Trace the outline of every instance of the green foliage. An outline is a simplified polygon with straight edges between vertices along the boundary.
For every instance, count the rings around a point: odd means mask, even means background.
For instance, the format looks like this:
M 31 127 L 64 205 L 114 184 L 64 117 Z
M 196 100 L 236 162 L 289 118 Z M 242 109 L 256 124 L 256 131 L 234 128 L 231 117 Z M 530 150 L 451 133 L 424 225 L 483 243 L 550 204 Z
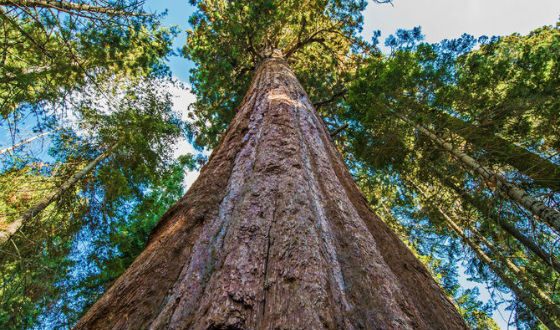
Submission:
M 516 312 L 513 322 L 520 328 L 539 327 L 538 321 L 519 298 L 500 295 L 513 291 L 503 278 L 522 288 L 532 283 L 548 294 L 557 305 L 560 296 L 555 285 L 559 275 L 505 229 L 502 222 L 507 221 L 554 257 L 558 257 L 557 234 L 528 216 L 517 205 L 497 193 L 495 185 L 471 175 L 454 160 L 394 113 L 401 114 L 424 126 L 534 194 L 546 195 L 548 205 L 558 205 L 560 131 L 559 74 L 560 26 L 539 28 L 526 36 L 515 35 L 490 39 L 467 36 L 433 45 L 423 43 L 420 29 L 400 30 L 386 42 L 392 53 L 386 56 L 359 37 L 366 0 L 265 0 L 251 1 L 203 0 L 190 2 L 198 8 L 193 16 L 184 55 L 196 64 L 190 76 L 196 98 L 188 130 L 197 148 L 213 148 L 230 122 L 260 62 L 274 55 L 287 60 L 329 126 L 349 125 L 336 139 L 356 179 L 373 207 L 425 263 L 473 329 L 497 329 L 489 315 L 499 302 Z M 106 151 L 109 156 L 28 224 L 0 252 L 0 327 L 5 328 L 30 327 L 40 322 L 69 327 L 128 266 L 144 247 L 159 218 L 183 193 L 184 168 L 194 169 L 199 161 L 190 154 L 173 161 L 170 147 L 180 134 L 183 125 L 172 110 L 163 63 L 175 31 L 160 27 L 157 15 L 144 15 L 68 12 L 0 6 L 0 31 L 4 39 L 0 71 L 0 110 L 6 123 L 16 123 L 31 113 L 36 114 L 37 126 L 55 129 L 49 161 L 29 160 L 16 151 L 0 172 L 0 229 Z M 500 277 L 461 244 L 445 217 L 452 217 L 473 245 L 480 246 L 506 274 Z M 458 281 L 461 261 L 469 277 L 492 288 L 494 301 L 482 304 L 476 290 L 462 290 Z M 500 258 L 510 260 L 528 279 L 519 278 Z M 137 1 L 116 1 L 108 7 L 121 10 Z M 534 298 L 535 305 L 545 307 L 543 301 Z M 89 241 L 89 251 L 79 251 Z
M 147 79 L 141 82 L 133 83 L 116 89 L 113 95 L 119 99 L 112 98 L 106 109 L 99 106 L 100 93 L 94 93 L 90 96 L 81 100 L 77 110 L 80 136 L 82 142 L 93 148 L 101 148 L 106 149 L 111 146 L 117 145 L 109 160 L 110 164 L 100 173 L 99 179 L 109 186 L 114 186 L 113 190 L 106 190 L 107 195 L 117 197 L 126 193 L 127 184 L 115 185 L 116 182 L 148 182 L 158 179 L 162 175 L 159 171 L 165 169 L 166 164 L 170 163 L 172 155 L 170 146 L 180 137 L 182 123 L 178 116 L 172 109 L 171 95 L 164 89 L 171 83 L 161 79 Z
M 460 307 L 460 311 L 469 326 L 474 330 L 500 330 L 498 326 L 489 316 L 492 310 L 487 306 L 484 305 L 474 297 L 478 296 L 478 289 L 467 289 L 460 297 L 455 300 Z
M 69 93 L 95 80 L 141 77 L 157 71 L 164 73 L 165 69 L 162 61 L 169 52 L 174 31 L 160 27 L 157 16 L 150 15 L 134 16 L 115 16 L 103 15 L 89 16 L 84 13 L 61 13 L 56 10 L 0 6 L 0 34 L 3 38 L 0 71 L 0 112 L 4 118 L 21 106 L 26 105 L 36 106 L 41 104 L 58 102 Z M 129 7 L 137 1 L 126 1 L 123 7 Z M 42 111 L 40 106 L 36 111 Z
M 161 79 L 152 78 L 139 82 L 131 81 L 124 86 L 120 83 L 104 96 L 110 97 L 110 107 L 98 101 L 101 93 L 98 89 L 101 82 L 87 94 L 81 94 L 72 112 L 76 116 L 68 124 L 69 128 L 54 134 L 50 153 L 53 160 L 49 163 L 43 164 L 41 170 L 33 170 L 24 164 L 22 170 L 17 167 L 6 170 L 2 175 L 8 186 L 17 180 L 31 183 L 27 185 L 11 186 L 11 190 L 6 190 L 6 195 L 15 195 L 14 200 L 9 206 L 10 216 L 5 218 L 7 222 L 21 214 L 37 201 L 56 189 L 102 153 L 108 153 L 106 158 L 60 197 L 18 231 L 9 243 L 1 247 L 0 260 L 1 285 L 4 289 L 0 291 L 2 310 L 8 311 L 0 320 L 2 327 L 32 326 L 40 315 L 66 293 L 58 284 L 69 276 L 68 272 L 73 263 L 68 258 L 78 234 L 85 228 L 94 228 L 105 225 L 111 218 L 119 217 L 130 201 L 143 200 L 146 190 L 154 189 L 163 194 L 159 189 L 174 165 L 171 147 L 180 134 L 181 122 L 171 108 L 171 99 L 164 87 L 170 83 Z M 26 189 L 30 186 L 31 196 L 26 196 Z M 72 315 L 70 306 L 65 314 Z
M 0 172 L 1 198 L 0 230 L 40 201 L 51 194 L 103 154 L 104 158 L 55 200 L 21 227 L 8 243 L 0 246 L 0 328 L 27 328 L 44 321 L 45 313 L 58 308 L 60 325 L 67 326 L 82 310 L 78 301 L 61 306 L 60 300 L 69 294 L 64 285 L 75 271 L 76 244 L 88 230 L 94 232 L 123 217 L 123 211 L 144 203 L 144 210 L 153 205 L 154 211 L 141 219 L 131 220 L 129 237 L 131 246 L 120 249 L 131 256 L 137 254 L 145 239 L 145 233 L 153 224 L 159 213 L 180 195 L 180 176 L 170 148 L 180 135 L 183 124 L 171 108 L 171 96 L 165 89 L 173 83 L 166 79 L 168 72 L 164 62 L 171 49 L 171 40 L 177 32 L 173 29 L 162 28 L 159 22 L 160 16 L 141 13 L 141 1 L 132 0 L 109 2 L 93 0 L 84 2 L 97 7 L 93 9 L 62 9 L 66 2 L 58 2 L 49 8 L 24 4 L 0 6 L 0 30 L 2 37 L 0 75 L 0 110 L 3 120 L 0 127 L 18 136 L 20 121 L 32 121 L 33 130 L 51 130 L 49 155 L 36 158 L 23 147 L 3 156 Z
M 546 26 L 535 30 L 526 36 L 516 34 L 502 38 L 498 42 L 484 45 L 478 50 L 467 54 L 459 59 L 457 67 L 457 87 L 448 91 L 441 96 L 443 100 L 469 119 L 530 148 L 534 148 L 544 153 L 560 150 L 560 117 L 560 102 L 557 96 L 560 79 L 560 27 Z
M 190 80 L 197 98 L 194 108 L 191 129 L 199 147 L 214 146 L 232 118 L 250 82 L 251 76 L 262 60 L 276 53 L 286 58 L 309 94 L 312 100 L 321 101 L 342 90 L 351 76 L 356 64 L 359 60 L 358 51 L 372 51 L 357 35 L 362 25 L 361 11 L 365 8 L 367 2 L 362 0 L 344 1 L 320 0 L 295 1 L 275 0 L 262 0 L 246 2 L 219 0 L 191 1 L 198 9 L 190 19 L 193 30 L 188 32 L 187 44 L 184 50 L 185 55 L 197 65 L 192 71 Z
M 84 273 L 74 279 L 68 277 L 58 284 L 59 289 L 65 291 L 67 295 L 59 296 L 60 300 L 56 306 L 43 305 L 43 313 L 51 315 L 55 323 L 61 321 L 60 315 L 64 315 L 63 322 L 73 324 L 90 305 L 94 303 L 105 290 L 122 274 L 145 247 L 151 231 L 161 217 L 184 193 L 183 181 L 184 177 L 184 168 L 194 168 L 196 159 L 191 155 L 184 155 L 174 162 L 159 179 L 145 186 L 139 195 L 121 200 L 119 209 L 102 228 L 94 228 L 93 232 L 99 235 L 93 234 L 92 247 L 82 260 L 76 261 L 70 261 L 72 269 Z
M 467 34 L 456 40 L 446 40 L 439 44 L 418 43 L 422 38 L 419 30 L 400 31 L 386 41 L 392 52 L 384 57 L 373 56 L 367 59 L 349 88 L 346 106 L 339 108 L 336 115 L 338 121 L 348 122 L 352 129 L 343 133 L 338 140 L 351 167 L 357 169 L 358 182 L 367 194 L 373 193 L 372 204 L 383 205 L 384 214 L 396 213 L 396 228 L 424 256 L 443 286 L 459 305 L 462 313 L 473 328 L 493 328 L 487 321 L 492 305 L 481 306 L 474 298 L 474 292 L 465 296 L 455 288 L 457 273 L 450 270 L 452 263 L 443 268 L 441 261 L 460 260 L 449 257 L 461 253 L 445 243 L 456 239 L 445 216 L 451 216 L 474 245 L 481 247 L 503 273 L 500 277 L 495 275 L 488 264 L 479 260 L 477 255 L 467 251 L 463 264 L 473 280 L 484 283 L 498 293 L 492 298 L 515 313 L 512 323 L 521 328 L 539 327 L 534 312 L 515 296 L 511 298 L 500 293 L 537 286 L 557 304 L 560 297 L 555 284 L 559 275 L 527 245 L 512 236 L 512 230 L 522 234 L 537 247 L 549 252 L 552 258 L 558 258 L 557 234 L 544 225 L 537 223 L 518 206 L 498 192 L 495 183 L 482 180 L 468 172 L 457 160 L 438 148 L 431 140 L 395 114 L 403 115 L 427 128 L 459 150 L 465 152 L 535 195 L 539 195 L 551 207 L 558 206 L 558 160 L 556 152 L 558 101 L 551 91 L 558 90 L 559 28 L 547 26 L 536 30 L 526 36 L 514 35 L 501 38 L 480 38 L 476 49 L 477 40 Z M 538 309 L 547 307 L 547 303 L 536 296 L 531 299 Z M 520 271 L 507 266 L 502 260 L 510 260 Z M 514 284 L 505 287 L 504 280 Z
M 64 202 L 72 205 L 49 206 L 44 212 L 49 215 L 43 219 L 40 227 L 35 224 L 28 224 L 34 229 L 18 240 L 11 241 L 8 246 L 3 246 L 0 255 L 0 325 L 4 328 L 14 328 L 32 324 L 40 314 L 35 304 L 62 293 L 53 284 L 66 274 L 64 269 L 70 265 L 65 259 L 70 249 L 71 242 L 66 238 L 79 228 L 79 223 L 72 218 L 82 216 L 84 210 L 84 200 L 73 196 L 66 196 Z M 45 176 L 45 170 L 46 164 L 32 164 L 21 169 L 12 169 L 0 177 L 0 186 L 4 194 L 0 199 L 2 222 L 7 221 L 27 208 L 39 199 L 44 192 L 52 189 L 57 180 L 57 176 Z

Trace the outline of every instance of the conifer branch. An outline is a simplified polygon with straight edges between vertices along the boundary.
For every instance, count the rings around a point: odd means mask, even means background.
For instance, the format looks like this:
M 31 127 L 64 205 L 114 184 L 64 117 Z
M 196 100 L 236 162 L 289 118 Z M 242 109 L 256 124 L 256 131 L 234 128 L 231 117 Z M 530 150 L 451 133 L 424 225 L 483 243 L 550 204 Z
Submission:
M 82 3 L 76 3 L 60 0 L 0 0 L 0 6 L 9 6 L 35 8 L 45 8 L 58 10 L 72 14 L 72 13 L 83 12 L 96 13 L 111 16 L 148 16 L 148 14 L 125 11 L 124 10 L 107 7 L 98 6 L 94 6 Z

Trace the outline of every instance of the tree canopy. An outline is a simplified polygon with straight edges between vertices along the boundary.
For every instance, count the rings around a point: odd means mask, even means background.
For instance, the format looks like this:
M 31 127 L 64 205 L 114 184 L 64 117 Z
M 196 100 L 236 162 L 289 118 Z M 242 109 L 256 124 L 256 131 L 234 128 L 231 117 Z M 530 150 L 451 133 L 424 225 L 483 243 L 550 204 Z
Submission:
M 259 64 L 268 57 L 281 57 L 286 61 L 304 87 L 369 204 L 424 263 L 473 329 L 498 329 L 491 316 L 498 307 L 512 312 L 509 323 L 521 329 L 560 328 L 560 294 L 556 285 L 560 272 L 558 237 L 560 230 L 560 25 L 539 27 L 528 34 L 493 37 L 467 35 L 433 44 L 424 42 L 421 28 L 395 31 L 380 49 L 379 32 L 369 42 L 361 37 L 366 0 L 258 0 L 254 1 L 190 0 L 195 9 L 181 55 L 194 63 L 189 82 L 197 100 L 189 107 L 187 123 L 174 109 L 169 86 L 176 86 L 165 63 L 178 29 L 162 26 L 162 15 L 145 12 L 142 1 L 0 1 L 1 64 L 0 69 L 0 128 L 5 139 L 0 155 L 0 328 L 71 327 L 140 253 L 161 216 L 183 195 L 185 169 L 196 170 L 206 161 L 201 155 L 174 155 L 173 144 L 184 134 L 198 151 L 215 148 L 233 118 Z M 31 146 L 46 140 L 48 152 L 34 153 Z M 491 299 L 482 302 L 479 287 L 487 287 Z M 462 284 L 466 277 L 480 285 L 466 290 Z
M 194 28 L 188 32 L 187 45 L 184 49 L 185 56 L 197 65 L 191 72 L 192 88 L 197 97 L 194 107 L 191 129 L 197 145 L 213 147 L 235 113 L 233 109 L 239 104 L 252 76 L 253 71 L 261 60 L 275 52 L 287 59 L 314 103 L 324 101 L 342 92 L 364 54 L 378 51 L 359 37 L 363 21 L 362 12 L 368 2 L 363 0 L 343 1 L 320 0 L 316 1 L 291 1 L 261 0 L 248 3 L 218 0 L 214 1 L 190 1 L 197 9 L 189 21 Z
M 164 61 L 171 50 L 172 37 L 176 34 L 174 28 L 161 28 L 160 16 L 143 12 L 141 2 L 134 1 L 100 2 L 76 2 L 8 1 L 0 3 L 3 64 L 0 69 L 1 130 L 9 146 L 1 153 L 0 182 L 3 191 L 0 206 L 0 323 L 2 328 L 19 328 L 50 324 L 59 327 L 73 324 L 96 292 L 91 286 L 85 298 L 66 300 L 72 292 L 73 273 L 86 273 L 98 266 L 74 259 L 83 244 L 93 244 L 126 223 L 135 223 L 130 214 L 152 200 L 154 217 L 163 214 L 162 208 L 167 208 L 182 190 L 181 184 L 185 165 L 194 166 L 194 158 L 174 159 L 172 146 L 182 133 L 183 125 L 179 115 L 172 108 L 172 100 L 168 88 L 174 84 Z M 133 253 L 134 243 L 121 247 L 105 248 L 106 254 L 118 258 L 127 253 Z M 32 147 L 45 139 L 47 151 L 36 154 Z M 138 229 L 133 235 L 138 242 L 145 242 L 145 233 Z M 153 227 L 153 219 L 136 225 L 145 228 Z M 95 257 L 86 255 L 90 261 Z
M 553 213 L 558 211 L 558 155 L 555 146 L 557 123 L 558 104 L 554 97 L 548 97 L 550 90 L 558 90 L 557 69 L 558 26 L 544 26 L 525 36 L 515 35 L 498 38 L 477 38 L 467 35 L 433 45 L 421 42 L 422 36 L 419 30 L 401 31 L 386 40 L 392 53 L 381 58 L 369 58 L 352 84 L 338 116 L 350 126 L 339 139 L 352 167 L 357 168 L 357 178 L 371 190 L 372 205 L 383 205 L 380 212 L 393 217 L 404 207 L 412 212 L 408 217 L 429 220 L 404 224 L 419 242 L 428 239 L 415 233 L 419 223 L 437 234 L 437 240 L 459 239 L 474 253 L 467 269 L 469 275 L 499 292 L 512 292 L 512 299 L 507 299 L 508 309 L 516 311 L 513 322 L 520 328 L 538 326 L 535 316 L 549 327 L 557 321 L 558 292 L 554 285 L 557 274 L 557 228 L 506 190 L 513 188 L 521 191 L 535 203 L 541 203 Z M 432 247 L 439 243 L 421 243 Z M 495 298 L 499 304 L 503 298 Z

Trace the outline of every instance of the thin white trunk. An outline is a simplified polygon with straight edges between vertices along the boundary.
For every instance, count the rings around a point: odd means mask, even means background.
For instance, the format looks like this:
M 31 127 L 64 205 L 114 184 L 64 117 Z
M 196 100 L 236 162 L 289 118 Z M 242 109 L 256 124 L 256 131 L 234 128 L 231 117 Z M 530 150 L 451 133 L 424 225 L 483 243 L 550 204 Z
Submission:
M 501 262 L 522 282 L 529 292 L 544 302 L 549 306 L 551 311 L 556 317 L 560 317 L 560 312 L 551 299 L 548 294 L 544 292 L 534 284 L 531 281 L 527 276 L 524 270 L 521 269 L 510 260 L 499 252 L 492 243 L 487 240 L 483 235 L 474 230 L 471 230 L 482 243 L 487 246 L 493 255 Z M 459 226 L 439 207 L 437 207 L 438 211 L 442 216 L 455 231 Z
M 522 189 L 510 183 L 505 177 L 478 163 L 475 159 L 464 153 L 455 149 L 453 145 L 441 139 L 424 127 L 415 123 L 402 115 L 395 113 L 395 115 L 404 121 L 414 126 L 420 132 L 429 138 L 435 143 L 451 154 L 474 172 L 481 176 L 485 180 L 489 182 L 494 182 L 501 193 L 513 200 L 558 232 L 560 232 L 560 212 L 552 208 L 547 206 L 539 200 L 534 198 Z
M 46 196 L 33 206 L 26 211 L 19 217 L 15 220 L 7 224 L 5 228 L 0 229 L 0 245 L 6 243 L 23 225 L 45 209 L 53 202 L 69 189 L 73 187 L 76 183 L 84 177 L 102 161 L 109 156 L 117 145 L 114 145 L 102 154 L 90 162 L 81 170 L 73 175 L 52 193 Z
M 94 6 L 86 4 L 60 0 L 0 0 L 0 6 L 28 7 L 31 8 L 40 8 L 53 9 L 69 13 L 80 12 L 97 13 L 112 16 L 142 16 L 145 14 L 139 13 L 129 12 L 109 7 Z
M 442 180 L 443 184 L 450 188 L 468 203 L 481 212 L 486 217 L 501 227 L 506 232 L 515 238 L 519 242 L 538 257 L 545 263 L 551 267 L 560 274 L 560 263 L 555 256 L 547 252 L 542 248 L 532 239 L 524 234 L 513 225 L 509 223 L 507 219 L 502 219 L 497 215 L 493 214 L 490 208 L 477 200 L 440 173 L 438 173 L 438 177 Z
M 504 256 L 495 248 L 493 244 L 477 231 L 469 228 L 469 229 L 490 251 L 522 284 L 523 292 L 523 297 L 518 298 L 525 303 L 533 303 L 533 297 L 537 297 L 544 304 L 547 311 L 545 314 L 549 314 L 552 316 L 541 315 L 541 308 L 535 306 L 535 308 L 527 305 L 543 323 L 549 326 L 559 322 L 560 318 L 560 308 L 556 306 L 547 293 L 543 291 L 538 287 L 527 277 L 526 273 L 510 260 Z M 509 277 L 506 273 L 501 270 L 487 254 L 470 238 L 465 235 L 462 228 L 438 205 L 433 205 L 446 222 L 450 228 L 458 234 L 466 244 L 472 248 L 478 256 L 480 260 L 487 264 L 506 284 L 517 295 L 516 290 L 521 290 Z M 404 179 L 423 195 L 427 197 L 428 193 L 422 188 L 409 179 Z M 524 291 L 527 291 L 531 294 L 527 295 Z
M 448 223 L 449 227 L 476 253 L 480 260 L 484 262 L 499 277 L 516 296 L 524 304 L 529 308 L 542 323 L 550 329 L 560 329 L 560 324 L 556 318 L 554 317 L 546 310 L 537 305 L 531 296 L 525 290 L 521 288 L 503 271 L 501 267 L 494 262 L 481 248 L 465 235 L 459 226 L 452 221 L 449 217 L 442 213 L 443 216 Z
M 47 135 L 51 134 L 55 132 L 60 129 L 55 130 L 41 133 L 32 137 L 19 142 L 10 147 L 3 149 L 0 150 L 0 155 L 5 154 L 3 153 L 11 152 L 16 149 L 22 146 L 30 143 L 34 141 L 35 140 Z

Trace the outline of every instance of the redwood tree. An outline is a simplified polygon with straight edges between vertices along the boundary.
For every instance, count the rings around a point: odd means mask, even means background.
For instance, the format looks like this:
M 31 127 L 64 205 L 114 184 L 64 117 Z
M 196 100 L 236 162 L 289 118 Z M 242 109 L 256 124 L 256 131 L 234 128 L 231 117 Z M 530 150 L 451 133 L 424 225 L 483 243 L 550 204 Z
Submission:
M 256 329 L 274 328 L 293 329 L 342 328 L 411 329 L 466 329 L 464 321 L 425 268 L 399 239 L 368 207 L 331 140 L 323 121 L 312 105 L 311 97 L 317 98 L 344 85 L 349 76 L 344 69 L 348 63 L 360 59 L 349 48 L 361 44 L 354 34 L 360 25 L 364 1 L 256 1 L 246 4 L 217 0 L 201 2 L 192 22 L 196 29 L 190 34 L 187 53 L 197 64 L 192 80 L 198 97 L 196 108 L 199 141 L 211 144 L 214 138 L 220 137 L 209 161 L 185 196 L 163 216 L 144 250 L 127 270 L 77 324 L 77 329 L 129 328 Z M 225 134 L 218 134 L 232 116 Z M 305 91 L 296 76 L 301 78 L 310 96 Z M 243 99 L 240 91 L 248 87 Z M 229 115 L 236 106 L 235 116 Z

